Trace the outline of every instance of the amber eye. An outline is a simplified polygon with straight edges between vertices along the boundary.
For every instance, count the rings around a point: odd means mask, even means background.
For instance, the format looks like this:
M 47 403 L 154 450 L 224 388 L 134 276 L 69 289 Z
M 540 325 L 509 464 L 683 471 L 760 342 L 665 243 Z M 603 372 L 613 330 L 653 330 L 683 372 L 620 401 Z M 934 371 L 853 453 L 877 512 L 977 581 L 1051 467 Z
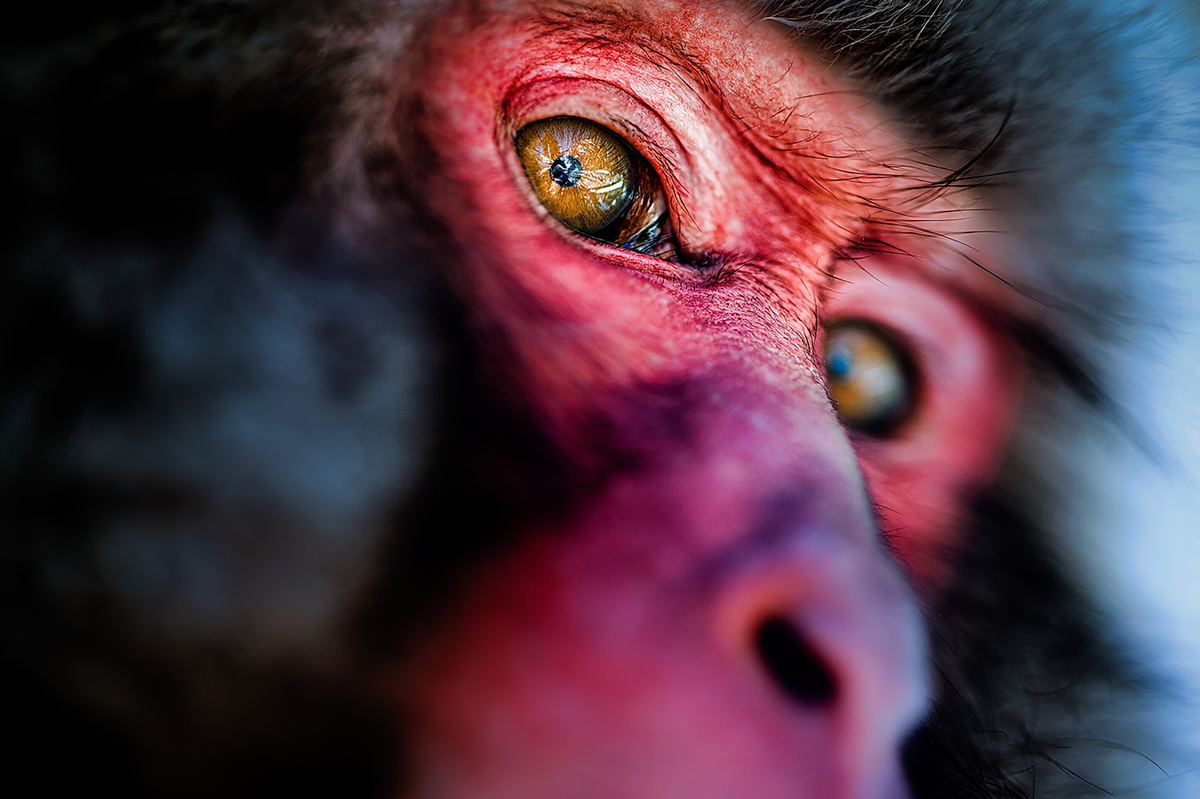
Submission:
M 605 242 L 668 260 L 677 260 L 665 193 L 653 168 L 615 133 L 591 121 L 573 117 L 556 117 L 527 124 L 516 134 L 515 145 L 534 192 L 550 214 L 572 229 Z
M 910 413 L 913 399 L 912 370 L 907 359 L 893 340 L 877 328 L 862 322 L 842 322 L 828 328 L 824 340 L 824 368 L 831 397 L 842 420 L 850 428 L 875 436 L 883 436 L 893 431 Z

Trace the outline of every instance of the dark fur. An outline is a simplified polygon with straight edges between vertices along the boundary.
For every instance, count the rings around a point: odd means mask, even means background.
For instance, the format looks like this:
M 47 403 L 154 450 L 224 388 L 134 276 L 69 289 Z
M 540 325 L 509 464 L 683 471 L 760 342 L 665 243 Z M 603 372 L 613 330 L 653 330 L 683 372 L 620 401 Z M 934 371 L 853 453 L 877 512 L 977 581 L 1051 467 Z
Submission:
M 476 389 L 472 342 L 435 270 L 445 247 L 421 202 L 421 170 L 396 148 L 419 152 L 419 131 L 401 128 L 401 143 L 391 140 L 386 75 L 422 42 L 348 44 L 375 25 L 407 25 L 364 2 L 144 2 L 110 4 L 69 20 L 50 10 L 6 36 L 0 137 L 6 198 L 0 241 L 0 579 L 6 727 L 17 734 L 7 774 L 49 796 L 118 786 L 126 795 L 390 795 L 400 731 L 374 709 L 367 689 L 382 630 L 426 620 L 460 568 L 529 509 L 529 490 L 559 473 L 518 420 L 499 418 Z M 872 87 L 906 128 L 963 171 L 951 179 L 986 186 L 1041 264 L 1013 287 L 1030 299 L 1014 329 L 1044 366 L 1022 439 L 994 496 L 978 501 L 973 546 L 961 555 L 962 581 L 929 611 L 943 690 L 938 708 L 907 749 L 916 797 L 1090 797 L 1158 781 L 1144 796 L 1191 796 L 1180 773 L 1199 761 L 1183 754 L 1161 773 L 1137 758 L 1170 755 L 1180 728 L 1163 713 L 1170 691 L 1124 647 L 1124 637 L 1053 543 L 1075 534 L 1055 511 L 1060 449 L 1028 447 L 1042 433 L 1091 436 L 1096 426 L 1130 432 L 1117 380 L 1101 368 L 1144 315 L 1156 276 L 1143 271 L 1157 248 L 1137 186 L 1142 148 L 1166 138 L 1161 115 L 1172 74 L 1156 83 L 1130 68 L 1156 32 L 1153 14 L 1083 2 L 885 2 L 760 3 L 763 15 L 785 20 L 835 68 Z

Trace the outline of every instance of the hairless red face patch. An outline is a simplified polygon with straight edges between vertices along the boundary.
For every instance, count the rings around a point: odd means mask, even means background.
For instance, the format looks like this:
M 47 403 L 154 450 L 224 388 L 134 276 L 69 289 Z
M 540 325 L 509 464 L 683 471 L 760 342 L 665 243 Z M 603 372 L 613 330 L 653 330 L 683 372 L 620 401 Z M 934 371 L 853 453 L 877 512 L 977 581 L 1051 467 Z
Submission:
M 981 226 L 964 194 L 936 186 L 946 172 L 913 152 L 877 109 L 793 43 L 784 28 L 718 4 L 664 3 L 621 14 L 505 7 L 441 19 L 455 41 L 419 78 L 422 118 L 439 165 L 431 193 L 455 240 L 485 242 L 457 263 L 454 277 L 483 336 L 481 373 L 512 413 L 543 434 L 573 488 L 567 512 L 519 529 L 517 546 L 487 568 L 417 668 L 401 693 L 425 731 L 421 772 L 433 797 L 493 796 L 516 773 L 521 796 L 641 796 L 664 779 L 671 795 L 884 796 L 900 786 L 895 747 L 925 701 L 921 635 L 894 556 L 921 590 L 936 595 L 962 533 L 963 499 L 994 478 L 1020 394 L 1020 352 L 992 322 L 1007 312 L 977 287 L 978 249 L 955 238 Z M 594 773 L 594 762 L 621 765 Z

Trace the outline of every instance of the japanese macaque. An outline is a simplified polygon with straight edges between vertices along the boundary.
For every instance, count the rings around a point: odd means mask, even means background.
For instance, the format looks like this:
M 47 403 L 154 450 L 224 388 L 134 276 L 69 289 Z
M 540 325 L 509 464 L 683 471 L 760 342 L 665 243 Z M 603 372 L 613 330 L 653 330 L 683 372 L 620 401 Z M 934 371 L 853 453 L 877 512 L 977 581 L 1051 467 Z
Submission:
M 1162 532 L 1136 515 L 1130 474 L 1183 469 L 1155 415 L 1149 367 L 1190 319 L 1178 275 L 1195 266 L 1198 64 L 1195 6 L 1132 2 L 779 2 L 540 0 L 147 3 L 97 6 L 78 17 L 43 9 L 6 38 L 3 67 L 6 210 L 0 297 L 0 571 L 11 779 L 53 796 L 116 789 L 129 796 L 353 796 L 407 799 L 901 799 L 1198 795 L 1200 764 L 1188 674 L 1141 604 L 1120 543 Z

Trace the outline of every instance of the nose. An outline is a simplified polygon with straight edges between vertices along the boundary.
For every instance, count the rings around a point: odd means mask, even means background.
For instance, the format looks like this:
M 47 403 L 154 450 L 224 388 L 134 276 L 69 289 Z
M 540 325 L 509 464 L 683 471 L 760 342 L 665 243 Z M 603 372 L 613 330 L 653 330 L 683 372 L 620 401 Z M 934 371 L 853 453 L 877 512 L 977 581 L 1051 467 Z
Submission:
M 709 597 L 717 652 L 742 665 L 742 679 L 755 683 L 765 712 L 789 719 L 810 763 L 807 777 L 822 787 L 813 795 L 836 797 L 899 797 L 907 795 L 898 760 L 900 746 L 929 703 L 923 623 L 901 577 L 872 540 L 844 529 L 844 519 L 822 517 L 822 505 L 794 495 L 765 500 L 771 521 L 713 556 L 717 562 L 704 570 L 713 576 Z
M 925 648 L 919 615 L 903 580 L 882 549 L 851 450 L 825 405 L 738 389 L 710 393 L 714 401 L 665 408 L 668 420 L 647 419 L 644 400 L 632 435 L 655 435 L 633 467 L 611 476 L 583 510 L 556 528 L 531 532 L 518 547 L 489 566 L 464 600 L 460 615 L 425 662 L 415 704 L 426 744 L 419 770 L 441 780 L 418 794 L 445 799 L 485 796 L 662 799 L 900 799 L 908 795 L 900 765 L 900 745 L 926 705 Z

